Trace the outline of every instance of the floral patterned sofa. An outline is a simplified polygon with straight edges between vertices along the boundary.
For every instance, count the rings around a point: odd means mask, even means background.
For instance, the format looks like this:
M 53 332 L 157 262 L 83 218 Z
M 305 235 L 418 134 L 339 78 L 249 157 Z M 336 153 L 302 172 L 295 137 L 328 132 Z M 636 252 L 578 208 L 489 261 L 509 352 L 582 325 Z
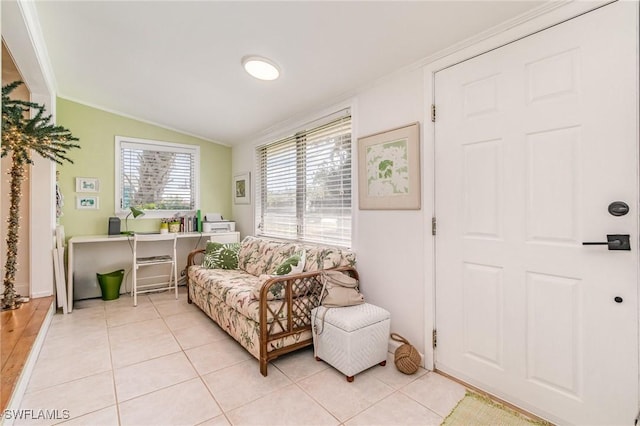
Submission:
M 321 289 L 321 271 L 327 269 L 337 269 L 358 278 L 355 268 L 355 254 L 349 250 L 325 246 L 313 246 L 249 236 L 242 241 L 238 254 L 238 269 L 207 269 L 201 265 L 205 250 L 195 250 L 188 255 L 188 303 L 194 303 L 249 352 L 260 361 L 260 372 L 266 377 L 268 362 L 284 354 L 312 344 L 310 311 L 319 304 Z M 274 275 L 280 265 L 293 255 L 303 251 L 305 260 L 302 272 L 285 275 Z

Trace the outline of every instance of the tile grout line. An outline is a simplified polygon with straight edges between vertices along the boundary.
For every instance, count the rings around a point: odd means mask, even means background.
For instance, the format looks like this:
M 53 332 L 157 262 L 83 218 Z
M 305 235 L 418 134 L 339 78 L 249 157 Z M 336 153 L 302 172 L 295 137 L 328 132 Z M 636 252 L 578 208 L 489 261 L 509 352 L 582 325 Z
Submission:
M 403 388 L 404 388 L 410 384 L 430 374 L 437 374 L 432 371 L 428 370 L 427 369 L 427 373 L 399 389 L 397 390 L 399 391 L 405 396 L 435 414 L 443 420 L 447 416 L 443 416 L 430 407 L 422 403 L 404 391 L 403 392 Z
M 171 329 L 167 323 L 164 316 L 158 312 L 163 322 L 171 334 L 178 344 L 182 353 L 189 363 L 206 390 L 213 400 L 217 405 L 221 413 L 225 418 L 230 425 L 232 424 L 226 413 L 219 402 L 215 397 L 211 391 L 211 390 L 204 380 L 202 376 L 186 353 L 186 349 L 182 346 L 174 333 L 175 330 Z M 198 424 L 200 424 L 216 418 L 220 416 L 220 415 L 212 417 L 211 419 L 206 419 Z M 155 307 L 155 303 L 152 299 L 151 302 Z
M 279 391 L 285 388 L 297 384 L 279 369 L 278 369 L 288 381 L 290 382 L 278 388 L 273 389 L 268 393 L 257 397 L 253 399 L 246 401 L 240 405 L 229 410 L 225 410 L 220 407 L 225 414 L 225 418 L 228 412 L 237 410 L 248 405 L 257 401 L 267 396 L 269 393 Z M 219 370 L 216 370 L 206 374 L 213 374 L 211 373 L 221 372 L 226 369 L 236 366 L 242 363 L 257 362 L 257 360 L 253 357 L 236 364 L 230 365 Z M 255 365 L 259 367 L 259 364 Z
M 393 394 L 399 390 L 397 389 L 393 389 L 393 387 L 385 383 L 381 380 L 376 377 L 372 377 L 381 383 L 386 386 L 392 389 L 392 392 L 388 395 L 381 399 L 372 403 L 367 407 L 360 411 L 354 414 L 350 417 L 344 421 L 342 421 L 336 417 L 333 413 L 311 394 L 302 387 L 299 382 L 307 379 L 324 372 L 326 368 L 309 375 L 302 378 L 293 382 L 297 387 L 317 404 L 330 415 L 338 421 L 339 425 L 343 425 L 350 420 L 354 418 L 375 405 Z M 327 364 L 328 368 L 334 368 L 330 366 Z M 326 364 L 325 360 L 320 362 L 322 362 Z M 278 367 L 276 367 L 281 371 Z
M 120 409 L 119 401 L 116 383 L 114 362 L 113 361 L 113 355 L 111 343 L 111 334 L 109 331 L 110 328 L 108 324 L 107 311 L 106 303 L 104 304 L 105 318 L 105 324 L 107 328 L 107 338 L 108 342 L 109 354 L 111 366 L 111 374 L 113 391 L 114 395 L 115 403 L 118 425 L 122 425 Z
M 143 396 L 149 395 L 155 392 L 166 389 L 179 384 L 185 383 L 196 378 L 193 377 L 188 379 L 150 391 L 122 401 L 119 400 L 116 393 L 116 403 L 118 407 L 118 413 L 120 417 L 119 408 L 120 403 L 125 403 Z M 150 358 L 120 367 L 117 369 L 127 368 L 150 361 L 178 353 L 182 350 Z M 166 327 L 166 322 L 164 321 L 164 317 L 160 314 L 152 300 L 146 295 L 142 296 L 147 297 L 155 309 L 159 319 L 161 318 Z M 140 322 L 147 321 L 148 320 L 144 320 L 123 324 L 115 327 L 131 325 Z M 112 369 L 114 376 L 114 388 L 115 386 L 115 367 L 112 363 Z M 167 326 L 174 339 L 175 339 L 171 329 Z M 197 370 L 193 370 L 198 374 Z M 190 362 L 189 358 L 186 359 Z
M 377 377 L 371 377 L 379 382 L 383 385 L 392 389 L 392 392 L 380 399 L 372 403 L 364 409 L 356 413 L 342 423 L 345 423 L 370 409 L 376 405 L 390 397 L 398 392 L 401 388 L 395 388 Z M 375 368 L 375 365 L 369 368 Z M 360 373 L 366 373 L 366 370 Z
M 116 411 L 118 412 L 118 409 L 117 398 L 112 405 L 108 405 L 88 412 L 76 417 L 72 417 L 55 425 L 62 425 L 68 422 L 97 412 L 108 408 L 114 406 L 116 407 Z M 112 365 L 111 365 L 112 369 L 88 375 L 65 383 L 70 383 L 81 380 L 91 377 L 106 373 L 109 371 L 111 372 L 112 381 L 112 385 L 114 393 L 114 399 L 116 398 L 115 383 L 113 375 L 113 369 Z M 105 314 L 104 319 L 107 335 L 108 350 L 111 352 L 110 347 L 109 338 L 108 327 L 106 323 L 106 304 L 103 302 L 101 306 Z M 120 426 L 119 413 L 118 414 L 118 423 Z M 112 358 L 109 352 L 110 364 Z
M 299 381 L 294 382 L 294 384 L 306 395 L 319 406 L 338 422 L 339 425 L 341 425 L 345 422 L 343 422 L 339 419 L 328 409 L 319 401 L 310 394 L 301 386 L 300 387 Z M 306 378 L 308 378 L 320 373 L 321 372 L 317 372 L 317 373 L 311 375 Z

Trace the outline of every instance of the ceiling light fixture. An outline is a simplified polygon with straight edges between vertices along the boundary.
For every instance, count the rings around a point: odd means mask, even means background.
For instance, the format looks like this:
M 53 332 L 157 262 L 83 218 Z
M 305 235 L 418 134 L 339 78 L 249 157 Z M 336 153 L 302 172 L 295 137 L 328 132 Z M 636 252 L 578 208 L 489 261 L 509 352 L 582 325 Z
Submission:
M 242 64 L 245 70 L 252 76 L 261 80 L 274 80 L 278 78 L 280 74 L 280 71 L 277 65 L 272 61 L 266 58 L 257 56 L 247 56 L 242 59 Z

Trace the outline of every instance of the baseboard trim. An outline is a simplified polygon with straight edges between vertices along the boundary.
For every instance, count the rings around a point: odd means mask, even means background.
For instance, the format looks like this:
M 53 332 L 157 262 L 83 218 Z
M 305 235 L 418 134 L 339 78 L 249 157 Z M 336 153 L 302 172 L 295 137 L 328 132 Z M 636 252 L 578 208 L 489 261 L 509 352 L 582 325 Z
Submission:
M 40 292 L 32 293 L 31 298 L 37 298 L 48 297 L 53 296 L 53 293 L 50 291 L 42 291 Z

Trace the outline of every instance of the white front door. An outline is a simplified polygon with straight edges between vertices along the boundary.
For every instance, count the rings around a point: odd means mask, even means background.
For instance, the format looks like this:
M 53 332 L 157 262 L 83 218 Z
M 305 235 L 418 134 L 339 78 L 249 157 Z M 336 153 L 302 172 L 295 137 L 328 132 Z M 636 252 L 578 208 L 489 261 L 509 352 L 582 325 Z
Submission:
M 437 347 L 435 351 L 435 367 L 554 422 L 568 424 L 632 425 L 638 411 L 638 102 L 637 36 L 638 14 L 637 2 L 620 2 L 609 5 L 436 73 L 435 81 L 436 127 L 436 313 Z M 629 234 L 631 250 L 609 250 L 607 245 L 585 246 L 583 242 L 606 242 L 608 234 Z M 624 201 L 631 209 L 627 215 L 613 216 L 607 208 L 614 201 Z

